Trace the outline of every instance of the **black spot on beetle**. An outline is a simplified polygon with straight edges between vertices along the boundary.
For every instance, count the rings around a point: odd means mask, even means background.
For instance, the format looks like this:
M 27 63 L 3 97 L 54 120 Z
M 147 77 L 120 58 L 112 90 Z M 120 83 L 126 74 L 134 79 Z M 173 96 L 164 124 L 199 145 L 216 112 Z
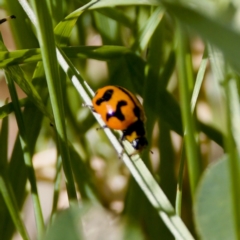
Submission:
M 98 105 L 101 105 L 102 102 L 106 102 L 110 100 L 113 94 L 113 89 L 110 89 L 106 91 L 101 98 L 97 99 L 96 104 L 96 105 L 100 106 Z
M 127 104 L 127 102 L 123 100 L 122 100 L 118 102 L 116 107 L 116 111 L 111 113 L 107 113 L 107 114 L 106 118 L 108 122 L 109 118 L 114 117 L 115 117 L 121 121 L 124 121 L 125 119 L 124 115 L 122 114 L 121 109 L 122 106 L 126 106 Z
M 130 135 L 134 132 L 136 132 L 137 136 L 145 136 L 146 133 L 145 132 L 144 123 L 142 121 L 138 120 L 136 121 L 130 125 L 127 129 L 123 131 L 123 135 L 124 137 Z
M 135 115 L 138 119 L 140 119 L 141 111 L 139 107 L 137 106 L 135 106 L 133 111 Z

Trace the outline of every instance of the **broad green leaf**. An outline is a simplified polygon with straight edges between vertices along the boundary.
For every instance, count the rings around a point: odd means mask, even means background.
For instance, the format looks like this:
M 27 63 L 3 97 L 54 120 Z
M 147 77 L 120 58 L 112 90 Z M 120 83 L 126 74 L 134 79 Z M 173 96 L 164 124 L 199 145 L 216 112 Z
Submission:
M 75 207 L 72 207 L 68 209 L 61 212 L 56 215 L 53 222 L 49 228 L 46 234 L 43 238 L 43 240 L 63 240 L 67 239 L 76 240 L 82 240 L 84 239 L 82 235 L 82 228 L 80 220 L 80 214 L 81 212 L 79 208 Z
M 49 227 L 47 232 L 43 240 L 66 240 L 64 239 L 79 240 L 83 239 L 86 240 L 95 240 L 99 239 L 110 240 L 134 239 L 143 240 L 144 237 L 140 228 L 136 225 L 132 219 L 115 219 L 109 212 L 98 205 L 94 205 L 83 201 L 80 207 L 75 205 L 61 212 L 57 213 L 52 223 Z
M 223 240 L 227 239 L 232 240 L 237 239 L 235 235 L 234 228 L 231 194 L 230 179 L 228 163 L 228 156 L 225 157 L 212 165 L 206 169 L 199 184 L 194 204 L 194 216 L 200 238 L 204 240 L 212 239 Z

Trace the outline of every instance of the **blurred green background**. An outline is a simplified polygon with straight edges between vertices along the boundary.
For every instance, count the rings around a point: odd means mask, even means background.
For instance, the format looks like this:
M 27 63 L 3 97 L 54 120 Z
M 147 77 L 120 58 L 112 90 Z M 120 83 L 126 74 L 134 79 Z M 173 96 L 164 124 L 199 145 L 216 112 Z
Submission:
M 72 0 L 29 2 L 38 22 L 36 28 L 23 8 L 25 1 L 1 0 L 1 18 L 14 14 L 17 18 L 0 25 L 2 37 L 0 53 L 0 102 L 1 129 L 0 134 L 0 235 L 2 239 L 175 239 L 174 231 L 165 225 L 155 208 L 148 200 L 138 181 L 134 179 L 103 131 L 96 131 L 98 125 L 89 109 L 81 106 L 84 101 L 69 78 L 69 72 L 73 72 L 83 85 L 83 78 L 94 91 L 105 85 L 119 85 L 128 89 L 142 101 L 147 119 L 146 127 L 149 146 L 140 156 L 188 229 L 195 239 L 240 239 L 240 208 L 238 202 L 240 198 L 239 165 L 240 141 L 239 81 L 240 57 L 240 4 L 236 1 L 225 0 L 219 1 L 205 0 L 201 1 L 113 0 L 91 1 Z M 55 43 L 70 62 L 70 70 L 64 71 L 58 64 L 60 60 L 56 56 Z M 180 232 L 184 231 L 179 225 L 175 228 Z M 75 72 L 73 65 L 80 72 Z

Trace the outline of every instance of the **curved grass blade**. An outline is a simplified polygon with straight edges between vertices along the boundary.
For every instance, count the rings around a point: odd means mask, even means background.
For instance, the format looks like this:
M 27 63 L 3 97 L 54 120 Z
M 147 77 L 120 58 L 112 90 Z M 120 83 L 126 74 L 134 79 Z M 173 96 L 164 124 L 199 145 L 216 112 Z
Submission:
M 109 60 L 118 58 L 124 55 L 124 54 L 131 53 L 131 49 L 121 46 L 117 46 L 105 45 L 103 46 L 87 46 L 67 47 L 63 47 L 62 49 L 69 58 L 90 58 L 98 60 L 107 61 Z M 0 54 L 0 68 L 4 68 L 4 67 L 18 64 L 31 63 L 42 61 L 40 49 L 29 49 L 27 50 L 18 50 L 10 52 L 6 51 L 1 51 Z

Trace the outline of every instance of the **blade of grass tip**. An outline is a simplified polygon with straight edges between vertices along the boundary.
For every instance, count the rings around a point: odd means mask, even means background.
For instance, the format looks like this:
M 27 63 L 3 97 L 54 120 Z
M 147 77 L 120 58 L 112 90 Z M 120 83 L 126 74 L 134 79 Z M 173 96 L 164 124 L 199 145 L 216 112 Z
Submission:
M 185 32 L 183 27 L 179 22 L 177 31 L 178 41 L 177 53 L 179 77 L 180 104 L 181 106 L 183 123 L 184 127 L 184 137 L 185 141 L 186 153 L 188 164 L 188 168 L 190 181 L 191 195 L 193 198 L 195 191 L 196 187 L 200 176 L 199 155 L 197 144 L 195 137 L 196 129 L 195 130 L 193 115 L 191 114 L 190 99 L 189 87 L 187 71 L 186 66 L 186 50 Z
M 196 106 L 197 99 L 199 95 L 200 89 L 201 88 L 205 73 L 207 65 L 208 60 L 207 55 L 208 57 L 207 49 L 207 47 L 204 52 L 203 56 L 197 75 L 195 83 L 191 100 L 191 109 L 192 115 L 194 111 Z M 178 181 L 177 188 L 176 199 L 175 208 L 178 215 L 181 215 L 182 195 L 183 174 L 184 170 L 185 150 L 184 141 L 183 139 L 181 150 L 182 148 L 179 171 L 178 176 Z
M 40 2 L 36 0 L 32 0 L 33 4 L 36 14 L 37 20 L 36 26 L 42 55 L 43 63 L 46 75 L 50 98 L 54 116 L 58 142 L 59 148 L 62 158 L 63 164 L 63 168 L 65 173 L 66 179 L 66 186 L 70 202 L 71 204 L 71 200 L 77 200 L 76 190 L 75 187 L 71 164 L 69 150 L 68 148 L 66 131 L 64 119 L 64 114 L 62 94 L 61 86 L 61 82 L 59 79 L 58 65 L 57 63 L 55 42 L 54 37 L 52 24 L 47 5 L 45 0 Z
M 185 152 L 184 140 L 183 138 L 181 149 L 181 153 L 180 164 L 178 174 L 177 186 L 176 199 L 175 204 L 175 208 L 177 215 L 181 216 L 182 204 L 182 196 L 183 182 L 183 178 L 185 158 L 186 157 Z
M 34 208 L 37 227 L 39 239 L 42 235 L 44 231 L 44 223 L 42 211 L 39 198 L 36 182 L 36 179 L 33 167 L 31 155 L 28 147 L 28 143 L 25 128 L 25 126 L 22 114 L 18 100 L 18 99 L 15 87 L 13 81 L 14 76 L 12 76 L 11 68 L 6 68 L 5 71 L 6 79 L 14 107 L 15 114 L 19 130 L 19 136 L 24 155 L 24 160 L 26 165 L 28 169 L 28 176 L 31 187 L 31 193 L 33 201 Z
M 28 49 L 12 51 L 11 52 L 5 51 L 1 51 L 0 54 L 0 68 L 3 68 L 7 66 L 21 64 L 28 63 L 32 63 L 36 62 L 41 61 L 41 58 L 40 49 L 34 48 L 36 49 Z
M 240 195 L 240 164 L 239 160 L 240 156 L 239 140 L 238 140 L 240 132 L 238 125 L 240 120 L 239 103 L 239 99 L 236 81 L 234 78 L 230 78 L 225 82 L 224 87 L 226 95 L 227 125 L 227 131 L 225 143 L 227 147 L 229 155 L 229 168 L 230 176 L 232 199 L 232 204 L 233 208 L 232 210 L 234 218 L 236 236 L 240 239 L 240 207 L 239 203 Z
M 196 106 L 198 96 L 199 96 L 200 89 L 202 85 L 204 78 L 205 73 L 208 61 L 208 53 L 207 48 L 205 48 L 201 62 L 197 75 L 193 91 L 191 101 L 191 109 L 192 113 L 193 113 Z
M 54 181 L 54 191 L 52 207 L 51 217 L 50 222 L 54 221 L 53 220 L 54 215 L 57 209 L 57 206 L 59 197 L 60 189 L 61 177 L 62 161 L 60 154 L 57 159 L 56 166 L 56 173 Z

